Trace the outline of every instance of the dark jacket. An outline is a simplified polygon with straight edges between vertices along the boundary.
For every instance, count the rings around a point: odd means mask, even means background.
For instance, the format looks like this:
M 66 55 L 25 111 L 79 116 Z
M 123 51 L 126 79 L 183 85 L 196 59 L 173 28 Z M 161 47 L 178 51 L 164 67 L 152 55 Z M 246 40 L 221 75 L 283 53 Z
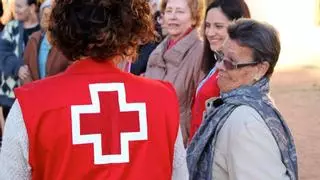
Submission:
M 5 76 L 17 76 L 18 71 L 21 65 L 22 65 L 22 61 L 21 58 L 17 58 L 16 54 L 13 52 L 13 48 L 11 44 L 8 40 L 1 39 L 0 42 L 0 72 L 4 73 Z
M 153 18 L 155 29 L 156 30 L 159 37 L 157 42 L 151 42 L 146 44 L 139 47 L 138 56 L 138 57 L 134 63 L 132 63 L 130 72 L 136 75 L 139 75 L 145 73 L 149 57 L 153 50 L 154 50 L 164 37 L 162 35 L 162 30 L 161 26 L 158 21 L 159 16 L 161 16 L 161 14 L 158 10 L 154 15 Z
M 138 56 L 137 60 L 136 61 L 132 63 L 130 72 L 136 75 L 141 75 L 139 74 L 145 73 L 149 57 L 152 52 L 157 46 L 159 44 L 155 43 L 149 43 L 145 45 L 139 47 Z

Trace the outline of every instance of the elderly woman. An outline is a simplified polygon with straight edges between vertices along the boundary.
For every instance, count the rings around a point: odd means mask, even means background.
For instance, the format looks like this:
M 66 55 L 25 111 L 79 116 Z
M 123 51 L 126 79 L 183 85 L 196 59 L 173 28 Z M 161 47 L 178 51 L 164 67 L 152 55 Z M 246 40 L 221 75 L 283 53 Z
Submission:
M 244 0 L 216 0 L 211 4 L 209 5 L 206 11 L 204 31 L 204 45 L 203 60 L 203 64 L 202 68 L 207 76 L 199 85 L 196 92 L 194 101 L 192 105 L 192 113 L 190 135 L 189 139 L 191 140 L 197 130 L 202 122 L 206 106 L 208 100 L 219 96 L 220 91 L 217 84 L 217 78 L 218 72 L 215 67 L 216 61 L 216 52 L 221 50 L 225 41 L 228 37 L 227 28 L 230 23 L 234 20 L 238 19 L 242 17 L 250 18 L 250 13 Z
M 272 26 L 248 19 L 240 19 L 228 27 L 228 34 L 230 38 L 226 43 L 218 59 L 217 66 L 219 71 L 218 78 L 218 83 L 221 93 L 221 98 L 212 102 L 211 110 L 208 112 L 207 116 L 197 132 L 190 145 L 187 152 L 187 159 L 190 175 L 190 179 L 194 180 L 198 179 L 215 180 L 241 179 L 246 180 L 295 180 L 298 178 L 296 153 L 292 135 L 280 113 L 274 106 L 268 95 L 269 91 L 269 81 L 278 59 L 280 51 L 280 43 L 278 35 L 276 31 Z
M 184 143 L 186 144 L 189 135 L 192 98 L 198 84 L 202 80 L 204 75 L 201 70 L 202 59 L 201 55 L 203 50 L 203 43 L 199 36 L 198 29 L 202 21 L 204 13 L 204 0 L 162 0 L 161 10 L 164 14 L 164 22 L 168 35 L 158 47 L 150 55 L 145 76 L 150 78 L 163 80 L 171 82 L 174 86 L 179 99 L 180 111 L 180 119 L 182 132 L 184 139 Z
M 94 1 L 82 0 L 56 0 L 49 24 L 50 42 L 62 51 L 67 58 L 74 61 L 64 73 L 29 83 L 15 90 L 17 99 L 10 112 L 5 126 L 3 146 L 0 155 L 0 180 L 24 179 L 61 180 L 70 179 L 74 180 L 81 179 L 99 180 L 103 179 L 118 180 L 131 180 L 164 179 L 185 180 L 189 178 L 186 163 L 186 155 L 179 126 L 178 100 L 174 89 L 170 84 L 135 76 L 129 73 L 119 70 L 115 65 L 124 59 L 130 59 L 134 57 L 138 45 L 153 39 L 155 34 L 150 15 L 150 9 L 146 0 L 98 0 Z M 160 105 L 163 111 L 158 111 Z

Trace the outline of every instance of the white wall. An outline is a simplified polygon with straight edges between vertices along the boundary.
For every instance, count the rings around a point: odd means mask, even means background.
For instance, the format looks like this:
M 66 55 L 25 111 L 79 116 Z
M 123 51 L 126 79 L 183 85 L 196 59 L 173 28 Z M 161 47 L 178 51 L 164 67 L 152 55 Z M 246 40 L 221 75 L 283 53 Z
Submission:
M 307 0 L 303 1 L 299 0 L 246 0 L 250 9 L 253 18 L 270 23 L 277 28 L 280 34 L 282 49 L 278 66 L 279 68 L 291 66 L 314 65 L 320 66 L 320 26 L 316 26 L 316 0 Z

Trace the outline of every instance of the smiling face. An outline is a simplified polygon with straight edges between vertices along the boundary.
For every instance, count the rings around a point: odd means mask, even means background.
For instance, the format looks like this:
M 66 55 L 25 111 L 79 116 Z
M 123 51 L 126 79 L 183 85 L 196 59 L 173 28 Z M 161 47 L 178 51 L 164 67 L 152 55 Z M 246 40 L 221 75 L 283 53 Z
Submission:
M 192 18 L 190 9 L 188 5 L 187 0 L 169 0 L 166 6 L 166 8 L 164 14 L 164 21 L 166 25 L 166 28 L 168 32 L 172 39 L 178 39 L 182 37 L 187 31 L 189 29 L 195 24 L 195 22 Z
M 247 85 L 251 85 L 261 78 L 266 72 L 268 70 L 269 64 L 266 62 L 261 63 L 236 69 L 227 69 L 222 62 L 217 62 L 217 67 L 219 71 L 218 78 L 218 85 L 222 93 L 223 92 L 228 92 L 239 87 Z M 236 64 L 240 64 L 251 63 L 253 62 L 253 52 L 251 48 L 239 45 L 239 43 L 233 40 L 228 40 L 223 48 L 224 59 L 232 62 Z
M 225 41 L 228 37 L 227 28 L 231 21 L 224 14 L 220 7 L 216 8 L 213 8 L 208 11 L 207 16 L 205 20 L 205 35 L 210 45 L 210 49 L 213 51 L 221 50 L 222 47 Z
M 15 0 L 15 9 L 14 7 L 15 13 L 15 18 L 19 21 L 26 21 L 30 18 L 31 14 L 32 8 L 33 5 L 30 5 L 30 7 L 27 3 L 27 0 Z

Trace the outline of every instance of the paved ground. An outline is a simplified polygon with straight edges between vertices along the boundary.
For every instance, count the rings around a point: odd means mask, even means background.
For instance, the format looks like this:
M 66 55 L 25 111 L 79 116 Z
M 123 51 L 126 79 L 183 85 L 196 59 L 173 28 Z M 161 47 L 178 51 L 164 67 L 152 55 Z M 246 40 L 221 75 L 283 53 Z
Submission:
M 296 142 L 298 154 L 300 179 L 303 180 L 320 180 L 320 100 L 320 67 L 309 66 L 297 69 L 276 71 L 272 79 L 272 85 L 271 94 L 274 99 L 276 104 L 282 113 L 289 125 L 293 133 Z

